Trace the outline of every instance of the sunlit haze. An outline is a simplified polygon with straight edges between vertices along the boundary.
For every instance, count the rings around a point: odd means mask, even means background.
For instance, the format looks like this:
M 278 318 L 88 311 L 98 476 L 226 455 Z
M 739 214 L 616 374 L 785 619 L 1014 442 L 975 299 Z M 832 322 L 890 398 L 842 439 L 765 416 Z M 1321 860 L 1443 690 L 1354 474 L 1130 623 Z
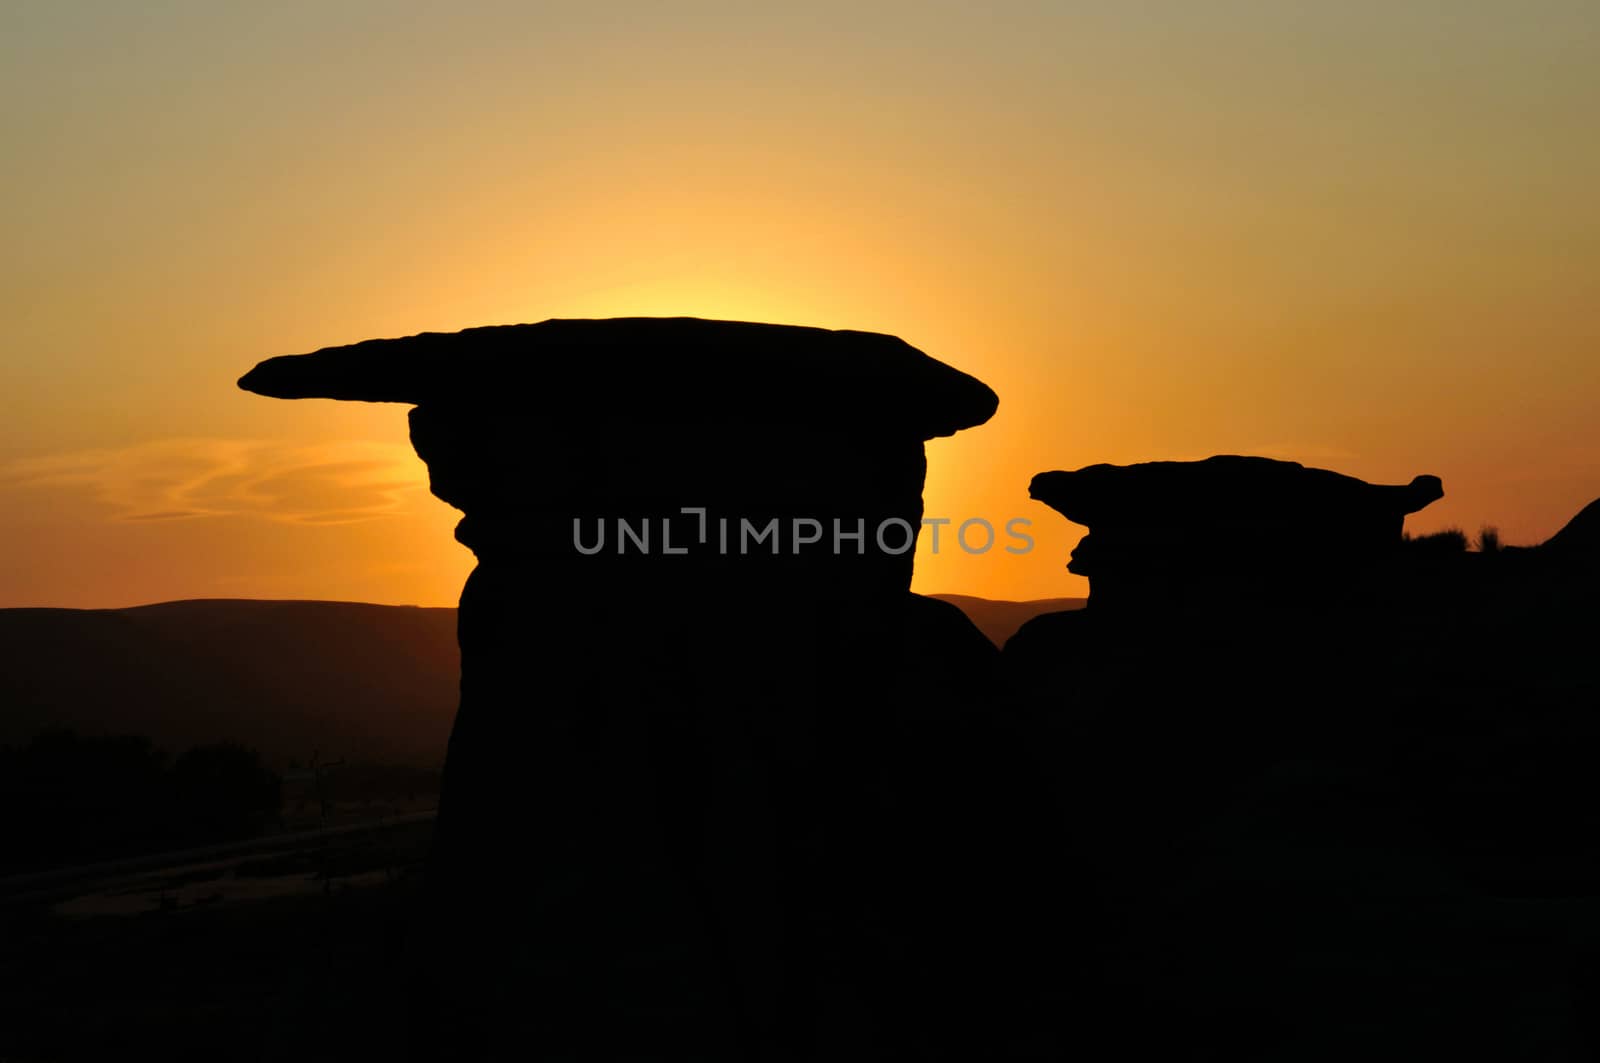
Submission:
M 0 374 L 0 605 L 114 606 L 190 597 L 318 598 L 453 605 L 473 557 L 450 537 L 458 513 L 429 494 L 401 406 L 266 400 L 234 385 L 260 359 L 377 337 L 560 317 L 694 315 L 889 332 L 990 384 L 1002 400 L 991 423 L 929 444 L 928 516 L 1033 521 L 1034 549 L 1023 556 L 920 544 L 915 589 L 1017 599 L 1083 595 L 1087 585 L 1062 567 L 1081 529 L 1026 496 L 1037 471 L 1236 452 L 1282 457 L 1387 483 L 1435 472 L 1447 497 L 1409 520 L 1414 530 L 1497 525 L 1506 543 L 1540 542 L 1600 492 L 1600 136 L 1600 7 L 1591 0 L 1507 2 L 847 4 L 131 3 L 13 0 L 0 11 L 4 353 Z

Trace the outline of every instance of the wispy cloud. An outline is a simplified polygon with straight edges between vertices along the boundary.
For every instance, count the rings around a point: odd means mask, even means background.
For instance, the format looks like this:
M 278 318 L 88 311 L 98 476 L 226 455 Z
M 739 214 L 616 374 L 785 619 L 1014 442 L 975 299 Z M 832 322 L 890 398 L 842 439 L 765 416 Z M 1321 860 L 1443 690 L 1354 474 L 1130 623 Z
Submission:
M 155 522 L 242 515 L 299 524 L 339 524 L 381 517 L 399 510 L 409 493 L 428 487 L 426 469 L 407 446 L 347 440 L 307 446 L 267 441 L 188 438 L 153 441 L 122 448 L 93 450 L 20 459 L 0 465 L 0 488 L 54 488 L 81 491 L 112 508 L 116 520 Z

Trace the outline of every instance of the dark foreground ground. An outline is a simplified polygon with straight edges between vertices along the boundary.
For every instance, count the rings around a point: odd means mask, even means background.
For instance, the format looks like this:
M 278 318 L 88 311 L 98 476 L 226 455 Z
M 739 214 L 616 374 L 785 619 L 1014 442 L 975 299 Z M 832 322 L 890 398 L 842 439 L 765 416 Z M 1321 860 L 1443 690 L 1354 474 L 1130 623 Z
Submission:
M 1242 844 L 1221 903 L 1191 878 L 1181 890 L 1200 911 L 1176 916 L 1170 904 L 1113 905 L 1086 916 L 1106 934 L 1105 975 L 1117 998 L 1067 1004 L 1060 1019 L 1074 1049 L 1063 1058 L 1115 1060 L 1153 1058 L 1278 1060 L 1399 1059 L 1588 1060 L 1600 1045 L 1600 903 L 1589 896 L 1497 899 L 1444 882 L 1430 891 L 1410 866 L 1419 853 L 1383 855 L 1353 844 L 1320 851 L 1314 828 L 1301 845 L 1265 844 L 1218 825 L 1218 835 Z M 316 838 L 308 844 L 125 873 L 0 898 L 0 1062 L 13 1063 L 118 1059 L 279 1061 L 405 1059 L 416 989 L 407 940 L 434 823 L 416 817 Z M 1273 800 L 1297 833 L 1311 826 L 1306 806 Z M 1359 888 L 1373 874 L 1407 888 Z M 1239 1023 L 1241 1001 L 1255 1001 L 1256 1021 Z M 1256 1034 L 1238 1043 L 1241 1027 Z
M 406 940 L 433 822 L 416 820 L 324 838 L 302 847 L 104 879 L 0 901 L 0 1059 L 8 1063 L 145 1058 L 160 1060 L 298 1060 L 403 1058 L 407 1015 Z

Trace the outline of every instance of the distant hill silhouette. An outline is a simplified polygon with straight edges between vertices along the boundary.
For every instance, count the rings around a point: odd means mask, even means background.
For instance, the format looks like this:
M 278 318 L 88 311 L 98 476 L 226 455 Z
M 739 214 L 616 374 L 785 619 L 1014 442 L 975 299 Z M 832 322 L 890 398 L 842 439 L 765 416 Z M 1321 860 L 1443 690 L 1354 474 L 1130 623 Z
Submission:
M 85 734 L 141 734 L 170 749 L 220 741 L 241 741 L 278 762 L 321 754 L 438 767 L 459 697 L 455 610 L 312 601 L 194 600 L 114 610 L 0 609 L 0 743 L 21 744 L 46 727 L 72 727 Z
M 21 744 L 46 727 L 72 727 L 86 734 L 141 734 L 170 749 L 227 740 L 247 743 L 278 763 L 322 755 L 438 767 L 460 696 L 455 608 L 422 608 L 345 602 L 209 599 L 105 610 L 34 608 L 0 610 L 0 743 Z M 956 595 L 937 596 L 960 607 L 997 646 L 1034 614 L 1077 608 L 1080 598 L 1011 602 Z

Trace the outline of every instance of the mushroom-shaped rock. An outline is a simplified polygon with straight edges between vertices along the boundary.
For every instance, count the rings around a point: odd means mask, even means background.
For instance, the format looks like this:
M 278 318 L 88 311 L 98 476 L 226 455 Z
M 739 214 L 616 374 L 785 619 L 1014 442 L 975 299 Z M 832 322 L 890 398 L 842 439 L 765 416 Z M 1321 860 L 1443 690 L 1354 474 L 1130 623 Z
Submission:
M 1405 485 L 1376 485 L 1344 474 L 1264 457 L 1221 455 L 1194 462 L 1165 461 L 1121 466 L 1100 463 L 1073 472 L 1059 471 L 1039 473 L 1030 484 L 1030 494 L 1078 524 L 1194 521 L 1198 512 L 1209 523 L 1291 528 L 1368 519 L 1392 522 L 1443 497 L 1442 483 L 1437 476 L 1420 475 Z
M 988 701 L 998 653 L 957 611 L 908 593 L 925 466 L 923 442 L 986 421 L 998 403 L 988 386 L 888 335 L 740 322 L 631 318 L 549 321 L 360 343 L 261 362 L 239 384 L 266 396 L 411 403 L 411 436 L 437 495 L 465 512 L 456 534 L 480 559 L 461 596 L 462 700 L 448 750 L 430 883 L 436 920 L 431 1006 L 454 1017 L 430 1024 L 437 1055 L 708 1059 L 827 1058 L 885 1037 L 890 1055 L 927 1059 L 982 1055 L 1021 997 L 987 949 L 1034 938 L 1001 930 L 1020 908 L 1011 897 L 982 908 L 982 889 L 1029 876 L 1003 873 L 993 824 L 1026 822 Z M 977 847 L 983 859 L 947 854 Z
M 276 398 L 318 398 L 418 404 L 518 404 L 529 421 L 641 419 L 656 424 L 675 424 L 690 418 L 737 423 L 785 422 L 825 428 L 851 422 L 922 439 L 946 436 L 989 420 L 998 405 L 995 393 L 978 380 L 932 358 L 896 337 L 870 332 L 680 317 L 670 318 L 560 319 L 373 340 L 263 361 L 238 381 L 243 389 Z
M 315 397 L 412 403 L 412 441 L 429 468 L 433 492 L 466 513 L 456 535 L 484 560 L 515 558 L 559 563 L 545 577 L 593 580 L 601 568 L 630 569 L 630 581 L 738 566 L 740 584 L 757 564 L 793 578 L 877 578 L 903 590 L 909 587 L 912 537 L 920 525 L 924 441 L 981 423 L 994 414 L 998 399 L 986 385 L 891 336 L 863 332 L 685 318 L 558 320 L 371 341 L 264 361 L 239 381 L 243 388 L 284 399 Z M 663 566 L 686 549 L 692 560 Z
M 1092 607 L 1158 609 L 1181 605 L 1213 607 L 1234 602 L 1312 600 L 1401 542 L 1404 518 L 1443 496 L 1438 476 L 1419 475 L 1406 485 L 1377 485 L 1331 471 L 1263 457 L 1224 455 L 1193 462 L 1156 462 L 1122 466 L 1100 464 L 1073 471 L 1043 472 L 1031 481 L 1030 496 L 1091 529 L 1072 554 L 1069 570 L 1090 578 Z

